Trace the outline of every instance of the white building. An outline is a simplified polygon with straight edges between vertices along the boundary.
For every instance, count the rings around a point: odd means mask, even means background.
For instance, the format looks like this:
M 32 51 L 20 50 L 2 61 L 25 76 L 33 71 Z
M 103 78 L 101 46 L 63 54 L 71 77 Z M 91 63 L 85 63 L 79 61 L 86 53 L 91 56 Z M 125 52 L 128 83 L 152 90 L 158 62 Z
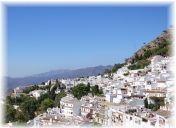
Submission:
M 11 97 L 18 97 L 22 95 L 24 95 L 23 90 L 25 88 L 21 87 L 17 87 L 14 89 L 14 93 L 11 94 Z
M 81 106 L 84 102 L 85 101 L 80 101 L 73 97 L 73 95 L 68 94 L 67 96 L 62 98 L 60 102 L 60 104 L 61 114 L 65 116 L 66 117 L 74 117 L 79 116 L 81 115 L 81 111 L 80 110 Z
M 47 90 L 35 90 L 29 93 L 29 95 L 31 95 L 36 98 L 40 97 L 42 94 L 46 94 L 47 92 Z
M 109 93 L 107 94 L 106 95 L 106 101 L 109 102 L 113 102 L 113 98 L 117 97 L 117 95 L 115 94 Z
M 170 111 L 159 109 L 156 113 L 156 119 L 157 117 L 156 122 L 156 127 L 159 128 L 174 128 L 174 122 L 173 115 L 174 113 Z
M 151 59 L 151 63 L 150 67 L 151 65 L 151 70 L 152 72 L 159 71 L 162 69 L 161 65 L 157 63 L 162 62 L 160 61 L 164 59 L 165 58 L 159 55 L 156 56 L 155 56 Z
M 97 104 L 99 102 L 85 102 L 85 103 L 81 105 L 81 117 L 85 118 L 89 118 L 89 119 L 93 118 L 93 115 L 96 110 Z

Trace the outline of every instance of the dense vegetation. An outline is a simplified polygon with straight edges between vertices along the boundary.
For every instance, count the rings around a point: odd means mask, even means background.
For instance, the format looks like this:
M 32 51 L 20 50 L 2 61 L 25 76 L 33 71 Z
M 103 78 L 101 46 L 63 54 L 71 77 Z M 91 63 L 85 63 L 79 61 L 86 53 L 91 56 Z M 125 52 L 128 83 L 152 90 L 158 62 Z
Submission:
M 102 88 L 99 89 L 98 85 L 92 86 L 90 88 L 90 84 L 88 83 L 87 85 L 80 83 L 82 84 L 78 84 L 77 86 L 71 88 L 71 92 L 77 99 L 81 99 L 81 97 L 87 95 L 88 93 L 92 93 L 93 97 L 95 95 L 104 96 L 102 95 L 103 93 Z
M 41 107 L 41 108 L 44 113 L 47 109 L 48 108 L 53 108 L 54 106 L 54 101 L 52 99 L 49 98 L 45 99 L 43 102 L 42 100 Z
M 118 69 L 124 66 L 124 63 L 120 64 L 120 63 L 116 64 L 115 64 L 112 69 L 111 72 L 111 73 L 115 73 Z
M 131 64 L 133 64 L 128 67 L 130 70 L 141 69 L 150 64 L 149 58 L 150 58 L 156 55 L 166 56 L 170 56 L 171 54 L 171 49 L 170 51 L 171 47 L 170 49 L 171 45 L 171 41 L 165 41 L 164 39 L 164 42 L 159 44 L 159 46 L 155 48 L 146 50 L 147 49 L 142 49 L 145 51 L 144 54 L 140 54 L 142 55 L 135 54 L 134 58 L 131 60 Z
M 152 100 L 154 103 L 153 104 L 149 104 L 147 98 L 144 100 L 144 104 L 145 108 L 151 109 L 153 111 L 157 111 L 160 107 L 161 106 L 165 105 L 164 104 L 164 97 L 156 97 L 152 96 L 154 97 L 149 97 L 151 101 Z
M 71 88 L 71 92 L 77 99 L 81 99 L 82 96 L 86 95 L 90 92 L 89 88 L 90 90 L 89 86 L 87 86 L 84 84 L 79 84 L 76 86 Z
M 144 67 L 149 65 L 150 63 L 150 61 L 148 60 L 141 60 L 139 61 L 135 64 L 130 64 L 132 65 L 128 66 L 129 71 L 130 70 L 143 69 Z
M 5 120 L 6 123 L 10 121 L 12 122 L 14 121 L 23 122 L 27 122 L 27 121 L 32 119 L 37 115 L 46 111 L 48 109 L 46 108 L 58 107 L 56 106 L 60 107 L 60 101 L 62 97 L 66 96 L 66 94 L 63 90 L 63 86 L 60 86 L 60 81 L 59 83 L 56 79 L 56 84 L 53 85 L 52 86 L 50 81 L 49 86 L 43 87 L 45 88 L 40 88 L 36 85 L 29 87 L 24 90 L 24 93 L 26 93 L 26 95 L 22 95 L 22 96 L 14 98 L 10 96 L 7 96 L 5 100 L 6 105 L 6 109 Z M 27 94 L 31 91 L 36 90 L 39 89 L 47 89 L 48 91 L 48 93 L 47 94 L 43 94 L 37 99 L 28 95 Z M 55 90 L 57 89 L 57 86 L 60 90 L 61 88 L 61 92 L 59 94 L 55 94 Z M 18 105 L 19 107 L 18 109 L 14 109 L 13 105 Z
M 7 96 L 5 100 L 6 105 L 6 109 L 5 120 L 6 123 L 10 121 L 13 122 L 15 121 L 20 122 L 27 122 L 27 121 L 32 119 L 41 113 L 46 112 L 47 108 L 58 107 L 60 107 L 60 102 L 61 98 L 66 96 L 66 93 L 64 92 L 65 86 L 61 85 L 61 83 L 57 81 L 56 80 L 56 84 L 53 85 L 52 86 L 50 81 L 48 86 L 43 88 L 44 89 L 47 89 L 48 93 L 47 94 L 43 94 L 37 99 L 28 95 L 27 94 L 31 91 L 39 89 L 43 89 L 42 88 L 40 88 L 36 85 L 26 88 L 24 91 L 26 94 L 19 97 L 14 98 L 10 96 Z M 92 95 L 104 96 L 102 88 L 99 89 L 98 85 L 92 86 L 91 87 L 89 83 L 87 85 L 83 84 L 79 84 L 71 89 L 71 93 L 78 99 L 79 99 L 83 96 L 89 94 L 87 93 L 92 93 Z M 57 88 L 61 89 L 61 91 L 59 94 L 55 94 L 55 92 Z M 15 110 L 13 105 L 17 105 L 20 106 L 16 109 Z
M 20 121 L 18 122 L 28 121 L 29 119 L 33 119 L 35 116 L 35 111 L 37 111 L 39 106 L 39 104 L 38 104 L 36 99 L 28 96 L 23 96 L 15 98 L 10 98 L 12 97 L 8 96 L 6 98 L 6 109 L 5 120 L 6 122 L 13 121 Z M 13 105 L 19 105 L 19 109 L 14 109 Z
M 27 93 L 28 93 L 35 90 L 41 89 L 39 86 L 35 85 L 28 87 L 22 92 Z

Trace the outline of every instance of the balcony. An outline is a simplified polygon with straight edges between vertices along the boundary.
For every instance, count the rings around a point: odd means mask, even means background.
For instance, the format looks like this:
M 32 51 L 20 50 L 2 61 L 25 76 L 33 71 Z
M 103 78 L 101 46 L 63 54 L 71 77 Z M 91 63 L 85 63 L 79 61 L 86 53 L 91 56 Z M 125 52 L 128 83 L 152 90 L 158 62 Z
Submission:
M 99 118 L 104 119 L 108 119 L 108 116 L 106 115 L 97 113 L 96 117 L 97 116 Z

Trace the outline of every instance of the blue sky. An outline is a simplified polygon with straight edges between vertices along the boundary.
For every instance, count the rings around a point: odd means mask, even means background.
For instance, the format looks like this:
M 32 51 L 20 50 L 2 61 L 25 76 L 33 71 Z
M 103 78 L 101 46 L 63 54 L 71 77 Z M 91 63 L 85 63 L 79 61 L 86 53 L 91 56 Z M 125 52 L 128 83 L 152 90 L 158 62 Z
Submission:
M 169 24 L 169 10 L 168 6 L 117 6 L 107 6 L 102 6 L 7 6 L 6 18 L 7 36 L 7 68 L 8 70 L 7 75 L 11 77 L 21 77 L 58 69 L 76 69 L 100 65 L 113 65 L 116 63 L 123 63 L 125 58 L 129 58 L 134 52 L 142 46 L 144 42 L 148 43 L 160 35 L 162 31 L 168 28 Z

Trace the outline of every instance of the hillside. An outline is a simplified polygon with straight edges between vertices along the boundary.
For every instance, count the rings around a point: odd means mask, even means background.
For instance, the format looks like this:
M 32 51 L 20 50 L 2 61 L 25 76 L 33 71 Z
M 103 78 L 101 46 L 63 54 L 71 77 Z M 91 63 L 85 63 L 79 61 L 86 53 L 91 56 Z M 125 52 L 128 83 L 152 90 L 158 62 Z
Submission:
M 146 59 L 150 61 L 151 58 L 156 55 L 168 56 L 172 54 L 171 51 L 171 47 L 173 47 L 172 40 L 173 42 L 173 26 L 170 26 L 168 29 L 163 31 L 160 36 L 159 36 L 155 39 L 149 43 L 140 48 L 138 51 L 133 54 L 133 56 L 128 59 L 128 62 L 132 63 L 137 62 L 139 60 L 144 60 L 142 59 L 146 60 Z M 137 61 L 136 60 L 137 58 Z
M 169 56 L 173 55 L 172 49 L 174 46 L 173 42 L 172 44 L 173 38 L 173 26 L 171 26 L 166 30 L 165 30 L 155 39 L 142 47 L 129 58 L 128 58 L 125 63 L 120 63 L 122 64 L 115 64 L 112 69 L 113 70 L 107 70 L 103 73 L 102 74 L 108 73 L 113 73 L 115 72 L 124 65 L 126 63 L 130 63 L 133 64 L 128 67 L 130 70 L 138 69 L 142 68 L 141 69 L 150 64 L 150 61 L 153 56 L 158 55 L 165 56 Z
M 143 68 L 151 63 L 150 62 L 150 61 L 153 56 L 160 55 L 165 57 L 166 56 L 172 56 L 173 54 L 172 49 L 174 46 L 173 42 L 172 44 L 173 38 L 173 26 L 170 26 L 168 29 L 163 31 L 160 36 L 159 36 L 155 39 L 149 43 L 140 48 L 137 52 L 134 53 L 132 57 L 129 58 L 127 62 L 133 64 L 128 67 L 131 70 Z

